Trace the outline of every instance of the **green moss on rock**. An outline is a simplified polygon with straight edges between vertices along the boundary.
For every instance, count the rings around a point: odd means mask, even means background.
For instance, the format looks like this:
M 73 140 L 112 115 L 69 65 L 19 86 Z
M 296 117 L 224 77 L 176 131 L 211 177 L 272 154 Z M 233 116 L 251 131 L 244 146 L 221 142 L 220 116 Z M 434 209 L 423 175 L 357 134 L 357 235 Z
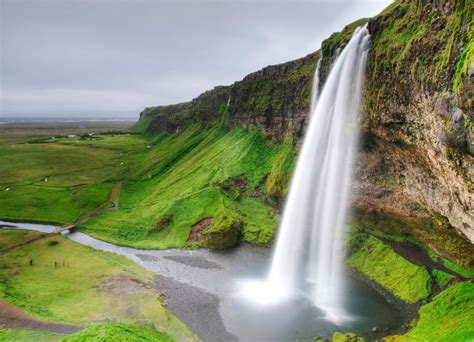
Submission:
M 431 341 L 435 340 L 440 341 L 472 341 L 474 338 L 474 315 L 472 314 L 474 309 L 474 283 L 466 281 L 454 285 L 445 290 L 438 295 L 429 303 L 422 306 L 419 312 L 419 318 L 415 323 L 414 328 L 404 335 L 400 336 L 393 336 L 386 339 L 388 341 Z
M 347 333 L 335 332 L 332 336 L 330 340 L 332 342 L 364 342 L 364 339 L 360 337 L 359 337 L 353 333 Z
M 283 198 L 287 194 L 291 176 L 295 163 L 294 150 L 294 146 L 289 143 L 286 143 L 279 147 L 279 151 L 276 153 L 271 162 L 271 168 L 267 178 L 266 177 L 265 183 L 266 191 L 269 196 L 276 199 L 278 203 L 281 203 Z
M 356 235 L 352 241 L 350 249 L 351 254 L 348 258 L 347 263 L 350 268 L 376 282 L 402 300 L 408 303 L 416 303 L 428 297 L 431 292 L 431 278 L 429 273 L 426 268 L 412 264 L 398 254 L 391 248 L 375 237 L 364 235 Z
M 208 228 L 204 232 L 204 238 L 201 243 L 202 247 L 213 249 L 225 249 L 236 246 L 240 242 L 242 234 L 242 228 L 243 224 L 239 219 L 231 216 L 223 215 L 217 220 Z
M 353 213 L 353 222 L 361 226 L 368 227 L 372 227 L 386 233 L 393 234 L 421 242 L 431 248 L 436 248 L 437 252 L 444 257 L 452 260 L 464 267 L 469 268 L 474 268 L 474 246 L 465 238 L 459 235 L 453 227 L 449 223 L 447 219 L 441 216 L 427 217 L 401 217 L 391 213 L 387 213 L 380 210 L 368 210 L 356 208 Z
M 432 270 L 432 274 L 437 283 L 440 288 L 445 288 L 455 277 L 452 275 L 442 271 L 438 270 L 434 269 L 436 270 Z

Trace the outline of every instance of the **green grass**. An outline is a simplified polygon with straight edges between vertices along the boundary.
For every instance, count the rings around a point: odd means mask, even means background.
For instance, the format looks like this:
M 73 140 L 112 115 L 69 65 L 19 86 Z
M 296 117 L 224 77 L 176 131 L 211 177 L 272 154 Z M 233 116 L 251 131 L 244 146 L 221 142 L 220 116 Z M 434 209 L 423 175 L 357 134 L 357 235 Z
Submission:
M 225 239 L 232 226 L 239 226 L 244 240 L 258 244 L 268 244 L 273 240 L 278 215 L 274 209 L 264 202 L 278 204 L 287 190 L 287 185 L 294 163 L 294 149 L 291 143 L 275 144 L 265 141 L 257 131 L 251 132 L 241 129 L 227 130 L 221 127 L 206 130 L 198 125 L 193 125 L 177 134 L 150 136 L 142 136 L 127 134 L 94 136 L 94 140 L 86 140 L 79 137 L 69 138 L 44 139 L 30 144 L 0 145 L 0 156 L 8 162 L 0 164 L 0 218 L 15 221 L 36 221 L 63 224 L 77 222 L 79 218 L 97 207 L 106 204 L 112 188 L 116 182 L 123 181 L 119 201 L 119 210 L 104 212 L 83 225 L 81 229 L 95 237 L 118 244 L 146 248 L 186 247 L 191 225 L 206 217 L 214 217 L 214 224 L 207 232 L 220 232 L 219 239 Z M 167 226 L 156 226 L 162 217 L 172 217 Z M 236 182 L 240 178 L 246 183 L 243 190 Z
M 444 288 L 451 282 L 451 280 L 455 278 L 454 276 L 448 273 L 438 270 L 434 269 L 436 270 L 432 270 L 432 274 L 436 281 L 439 286 L 439 287 Z
M 391 337 L 388 341 L 450 341 L 454 342 L 461 341 L 472 341 L 474 338 L 474 284 L 471 282 L 463 282 L 454 285 L 445 290 L 438 295 L 429 303 L 421 307 L 419 311 L 419 318 L 416 322 L 414 328 L 404 335 Z
M 129 129 L 128 131 L 134 133 L 138 133 L 142 134 L 146 133 L 149 126 L 152 120 L 152 116 L 147 116 L 142 118 L 130 128 Z
M 150 141 L 150 148 L 143 152 L 128 156 L 124 161 L 129 170 L 127 179 L 123 184 L 120 196 L 120 210 L 103 214 L 87 222 L 82 229 L 90 235 L 118 244 L 136 246 L 142 248 L 165 248 L 186 246 L 191 226 L 205 217 L 214 217 L 215 227 L 209 227 L 209 233 L 225 218 L 232 218 L 227 226 L 219 226 L 220 231 L 229 230 L 232 224 L 243 223 L 243 239 L 254 243 L 267 244 L 272 241 L 276 227 L 277 216 L 275 210 L 263 204 L 261 200 L 268 193 L 265 182 L 265 177 L 288 177 L 291 167 L 286 166 L 291 162 L 286 161 L 282 168 L 275 168 L 274 163 L 293 151 L 289 146 L 271 144 L 264 141 L 258 132 L 251 132 L 241 129 L 236 129 L 229 131 L 219 128 L 204 130 L 197 126 L 193 126 L 179 134 L 155 137 L 156 141 Z M 245 178 L 247 192 L 240 194 L 235 184 L 231 190 L 223 184 L 235 182 L 239 178 Z M 167 227 L 158 227 L 157 223 L 164 217 L 172 217 Z M 252 193 L 260 193 L 260 198 L 253 197 Z
M 442 262 L 447 268 L 459 274 L 464 277 L 469 278 L 474 278 L 474 270 L 472 270 L 465 268 L 446 258 L 440 257 L 437 253 L 430 249 L 427 249 L 430 256 L 434 261 Z
M 416 303 L 428 297 L 431 292 L 431 278 L 426 268 L 412 264 L 402 257 L 397 254 L 393 249 L 375 237 L 363 235 L 357 235 L 351 239 L 351 254 L 347 261 L 349 267 L 376 282 L 402 300 L 408 303 Z
M 42 233 L 32 231 L 12 229 L 4 228 L 0 228 L 0 249 L 4 249 L 21 243 L 29 240 L 40 235 Z
M 147 144 L 150 139 L 147 137 L 138 135 L 126 134 L 114 134 L 94 135 L 93 140 L 82 139 L 79 137 L 73 138 L 53 139 L 46 140 L 46 142 L 53 142 L 57 144 L 72 146 L 86 146 L 94 148 L 99 151 L 105 151 L 102 149 L 107 149 L 117 151 L 122 153 L 126 152 L 144 150 Z
M 282 202 L 282 196 L 287 194 L 291 176 L 296 162 L 295 153 L 295 149 L 291 142 L 287 141 L 279 147 L 272 160 L 270 172 L 265 182 L 266 191 L 270 197 L 275 197 Z
M 0 255 L 0 299 L 24 309 L 34 316 L 41 319 L 85 325 L 95 321 L 108 320 L 129 323 L 140 321 L 149 321 L 157 328 L 178 339 L 192 340 L 190 331 L 164 307 L 160 299 L 160 294 L 148 285 L 153 275 L 128 259 L 111 253 L 97 251 L 68 240 L 60 235 L 53 238 L 44 239 Z M 55 246 L 49 241 L 59 241 Z M 18 231 L 19 236 L 23 236 L 23 231 Z M 34 266 L 29 266 L 32 259 Z M 0 236 L 4 234 L 0 231 Z
M 66 335 L 42 331 L 29 330 L 11 329 L 0 329 L 0 341 L 11 342 L 21 341 L 22 342 L 53 342 L 59 340 Z
M 70 188 L 54 187 L 48 187 L 32 185 L 13 187 L 8 192 L 0 191 L 0 217 L 5 220 L 20 221 L 29 221 L 52 222 L 62 224 L 73 222 L 80 218 L 83 215 L 107 201 L 113 185 L 112 183 L 99 183 Z
M 464 267 L 444 257 L 442 257 L 425 243 L 419 241 L 413 238 L 412 235 L 407 236 L 390 233 L 364 226 L 356 225 L 352 225 L 351 228 L 353 231 L 366 232 L 377 237 L 379 237 L 398 242 L 408 242 L 418 246 L 426 250 L 428 254 L 431 258 L 434 261 L 442 263 L 444 266 L 453 271 L 466 278 L 474 278 L 474 271 Z M 452 246 L 456 245 L 456 243 L 451 243 Z M 449 240 L 446 236 L 445 240 Z M 431 235 L 434 235 L 433 231 Z
M 114 159 L 119 155 L 112 153 L 109 150 L 89 147 L 78 144 L 69 145 L 60 143 L 68 139 L 56 139 L 55 143 L 0 145 L 0 157 L 2 161 L 0 168 L 0 186 L 4 187 L 9 186 L 13 188 L 19 185 L 32 184 L 40 184 L 45 187 L 68 187 L 106 180 L 109 176 L 110 169 L 115 167 Z M 47 183 L 43 180 L 48 177 Z
M 116 341 L 139 342 L 143 341 L 158 342 L 173 342 L 175 340 L 155 330 L 151 327 L 144 325 L 138 325 L 111 323 L 103 323 L 101 324 L 97 324 L 62 339 L 61 342 L 97 342 Z
M 364 339 L 355 335 L 356 334 L 351 333 L 347 333 L 335 332 L 330 339 L 330 342 L 364 342 Z M 319 340 L 315 340 L 315 342 L 317 341 Z M 319 341 L 323 341 L 325 340 L 321 340 Z
M 91 147 L 79 145 L 70 146 L 62 143 L 65 139 L 56 139 L 55 143 L 0 145 L 0 157 L 3 161 L 0 165 L 0 218 L 7 220 L 17 220 L 51 222 L 62 224 L 73 222 L 86 213 L 106 201 L 113 185 L 114 177 L 117 173 L 117 159 L 121 155 L 109 149 Z
M 128 171 L 123 161 L 128 154 L 145 150 L 149 139 L 139 136 L 122 134 L 97 136 L 97 140 L 83 140 L 79 138 L 60 138 L 43 140 L 39 143 L 0 145 L 0 157 L 3 161 L 0 165 L 0 218 L 7 220 L 48 222 L 62 224 L 75 222 L 82 216 L 107 201 L 114 183 L 124 178 Z

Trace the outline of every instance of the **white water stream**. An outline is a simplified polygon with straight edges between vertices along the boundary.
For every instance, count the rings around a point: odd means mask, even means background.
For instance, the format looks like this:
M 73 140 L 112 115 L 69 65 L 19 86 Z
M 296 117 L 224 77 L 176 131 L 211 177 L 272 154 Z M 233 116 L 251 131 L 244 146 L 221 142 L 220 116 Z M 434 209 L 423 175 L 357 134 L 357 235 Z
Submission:
M 358 133 L 358 117 L 363 77 L 369 42 L 369 34 L 366 27 L 357 28 L 347 45 L 337 58 L 331 69 L 322 91 L 318 96 L 318 87 L 314 85 L 312 99 L 317 102 L 311 106 L 312 111 L 308 127 L 289 192 L 280 227 L 269 276 L 265 283 L 253 283 L 247 289 L 251 296 L 261 301 L 268 299 L 272 302 L 299 294 L 303 294 L 311 299 L 313 303 L 325 312 L 328 319 L 338 323 L 349 318 L 344 307 L 344 287 L 342 242 L 346 220 L 354 157 L 357 151 Z

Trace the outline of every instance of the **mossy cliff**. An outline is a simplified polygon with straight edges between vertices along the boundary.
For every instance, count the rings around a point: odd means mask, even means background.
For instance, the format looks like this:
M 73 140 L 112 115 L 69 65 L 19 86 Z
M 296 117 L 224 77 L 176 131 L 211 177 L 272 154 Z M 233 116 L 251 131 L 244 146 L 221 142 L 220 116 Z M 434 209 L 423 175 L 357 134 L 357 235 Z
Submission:
M 155 134 L 164 132 L 175 133 L 193 123 L 199 123 L 208 128 L 222 123 L 231 128 L 237 128 L 258 129 L 264 137 L 277 142 L 281 142 L 288 138 L 296 137 L 298 139 L 302 137 L 310 103 L 312 82 L 316 63 L 320 56 L 319 51 L 300 59 L 277 65 L 267 67 L 246 77 L 230 86 L 220 86 L 206 92 L 189 102 L 166 106 L 161 106 L 146 108 L 140 115 L 141 122 L 150 121 L 146 132 Z
M 321 58 L 320 83 L 321 87 L 337 54 L 347 43 L 356 27 L 367 23 L 371 36 L 371 47 L 369 52 L 362 113 L 363 135 L 355 182 L 354 222 L 377 227 L 382 230 L 409 235 L 431 246 L 443 255 L 473 267 L 474 220 L 473 215 L 473 100 L 473 30 L 472 25 L 473 1 L 462 0 L 428 1 L 396 1 L 375 18 L 357 20 L 323 42 L 321 50 L 298 60 L 262 69 L 229 86 L 216 88 L 187 103 L 145 109 L 141 115 L 141 122 L 149 121 L 148 133 L 178 132 L 191 124 L 198 123 L 204 128 L 220 125 L 230 128 L 243 128 L 258 132 L 274 144 L 291 143 L 298 148 L 307 121 L 313 76 L 316 62 Z M 263 180 L 268 187 L 263 191 L 265 196 L 282 199 L 287 189 L 291 167 L 286 166 L 276 174 Z M 282 205 L 279 199 L 274 205 Z
M 358 218 L 365 223 L 379 223 L 380 228 L 408 234 L 435 247 L 442 253 L 460 261 L 466 253 L 472 254 L 472 244 L 462 241 L 458 236 L 474 242 L 473 192 L 472 121 L 473 112 L 471 91 L 474 80 L 468 76 L 469 65 L 474 57 L 469 51 L 472 44 L 472 27 L 473 1 L 403 1 L 396 3 L 367 23 L 372 36 L 367 68 L 366 90 L 364 102 L 364 120 L 365 136 L 358 169 L 357 199 L 356 203 Z M 472 259 L 461 261 L 472 264 Z

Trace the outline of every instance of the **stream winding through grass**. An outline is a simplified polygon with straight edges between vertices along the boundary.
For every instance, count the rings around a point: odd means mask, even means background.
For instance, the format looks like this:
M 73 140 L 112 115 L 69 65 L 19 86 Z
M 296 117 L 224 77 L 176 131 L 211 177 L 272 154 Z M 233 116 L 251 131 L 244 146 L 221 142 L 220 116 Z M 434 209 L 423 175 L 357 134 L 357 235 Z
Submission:
M 79 232 L 63 234 L 72 240 L 95 249 L 115 253 L 126 257 L 158 275 L 152 284 L 165 295 L 169 309 L 180 319 L 203 341 L 311 341 L 315 336 L 328 337 L 335 331 L 348 331 L 363 335 L 370 334 L 374 326 L 383 331 L 397 329 L 402 323 L 400 313 L 382 296 L 367 284 L 351 277 L 347 281 L 347 304 L 353 319 L 343 325 L 337 326 L 325 319 L 323 313 L 313 305 L 310 299 L 302 295 L 286 303 L 273 306 L 259 306 L 245 300 L 239 291 L 241 281 L 263 279 L 267 275 L 271 257 L 271 249 L 245 244 L 231 250 L 213 251 L 202 249 L 192 251 L 175 249 L 167 250 L 143 250 L 115 245 L 101 241 Z M 0 225 L 48 233 L 52 232 L 58 227 L 50 225 L 19 223 L 0 221 Z

